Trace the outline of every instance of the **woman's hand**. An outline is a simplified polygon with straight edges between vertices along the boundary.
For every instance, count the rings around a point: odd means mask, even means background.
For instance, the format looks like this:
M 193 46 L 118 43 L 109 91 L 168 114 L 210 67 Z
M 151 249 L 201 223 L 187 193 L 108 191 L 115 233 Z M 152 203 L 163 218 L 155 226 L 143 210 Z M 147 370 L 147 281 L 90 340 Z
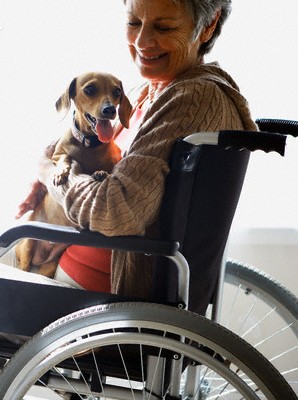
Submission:
M 34 210 L 41 201 L 47 192 L 47 187 L 37 180 L 32 183 L 30 190 L 28 194 L 21 204 L 20 204 L 18 208 L 18 212 L 15 217 L 17 219 L 21 218 L 23 215 L 29 211 Z
M 43 156 L 39 162 L 39 168 L 38 179 L 32 183 L 28 194 L 19 206 L 18 211 L 15 217 L 17 219 L 21 218 L 27 212 L 35 209 L 44 197 L 47 192 L 47 188 L 45 184 L 48 178 L 52 171 L 55 167 L 51 160 L 51 158 L 54 152 L 56 142 L 50 145 L 46 148 Z

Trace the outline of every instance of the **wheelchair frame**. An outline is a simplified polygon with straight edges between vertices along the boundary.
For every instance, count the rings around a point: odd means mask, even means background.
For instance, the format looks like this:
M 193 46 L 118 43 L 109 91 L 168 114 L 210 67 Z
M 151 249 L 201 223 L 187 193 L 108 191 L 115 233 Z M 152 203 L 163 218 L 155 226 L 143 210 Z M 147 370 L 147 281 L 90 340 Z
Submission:
M 176 264 L 178 271 L 178 297 L 174 301 L 178 309 L 162 305 L 146 304 L 149 316 L 144 317 L 144 303 L 139 300 L 136 304 L 127 302 L 123 305 L 99 306 L 63 318 L 38 334 L 14 356 L 14 361 L 9 363 L 0 377 L 0 392 L 4 399 L 18 398 L 28 383 L 25 378 L 42 363 L 47 359 L 52 361 L 52 354 L 59 357 L 66 352 L 84 353 L 92 341 L 96 349 L 114 344 L 113 334 L 119 329 L 117 346 L 128 346 L 132 344 L 152 348 L 158 344 L 161 348 L 159 356 L 154 352 L 148 355 L 147 365 L 148 371 L 146 383 L 150 388 L 144 387 L 136 393 L 130 388 L 126 390 L 107 387 L 110 391 L 103 394 L 104 381 L 100 383 L 101 390 L 94 395 L 86 392 L 82 398 L 155 398 L 178 399 L 181 394 L 181 374 L 185 367 L 182 362 L 188 360 L 187 368 L 189 372 L 183 395 L 187 398 L 207 399 L 210 392 L 209 386 L 199 391 L 195 384 L 199 379 L 196 373 L 199 365 L 205 365 L 227 380 L 244 397 L 250 399 L 263 398 L 257 396 L 250 386 L 255 385 L 268 398 L 282 398 L 286 392 L 289 399 L 296 397 L 274 368 L 246 343 L 242 341 L 236 336 L 210 321 L 184 310 L 188 303 L 188 285 L 189 277 L 188 264 L 183 255 L 179 252 L 175 241 L 157 241 L 139 238 L 106 238 L 101 235 L 87 232 L 79 233 L 75 230 L 49 226 L 42 224 L 30 224 L 24 226 L 21 234 L 14 229 L 1 236 L 1 244 L 8 247 L 15 238 L 29 237 L 51 240 L 53 233 L 55 242 L 61 233 L 65 243 L 65 234 L 69 236 L 70 243 L 90 244 L 95 241 L 99 247 L 119 248 L 129 250 L 143 251 L 148 254 L 164 255 Z M 227 142 L 227 136 L 232 137 L 231 132 L 222 135 L 223 140 L 218 136 L 213 144 L 225 147 L 234 146 L 240 148 L 247 147 L 254 150 L 260 147 L 268 151 L 277 149 L 282 154 L 285 141 L 284 136 L 264 134 L 262 145 L 250 137 L 246 143 L 247 133 L 239 132 L 232 139 L 232 144 Z M 169 352 L 171 383 L 165 392 L 165 383 L 155 379 L 156 375 L 163 376 L 168 369 L 160 359 L 167 360 L 168 354 L 160 356 L 164 352 Z M 103 324 L 100 333 L 84 331 L 91 325 Z M 243 372 L 250 384 L 236 374 L 231 365 Z M 66 336 L 70 336 L 75 332 L 68 344 L 60 341 Z M 12 375 L 20 375 L 11 386 Z M 36 367 L 27 362 L 32 356 Z M 195 342 L 200 344 L 197 348 L 188 344 Z M 103 337 L 103 331 L 109 330 L 108 337 Z M 51 347 L 46 357 L 44 347 Z M 199 134 L 205 140 L 209 134 Z M 58 341 L 57 348 L 52 347 L 54 341 Z M 112 300 L 109 295 L 103 302 Z M 60 288 L 64 293 L 69 289 Z M 226 365 L 228 359 L 230 364 L 227 369 Z M 37 376 L 34 371 L 32 380 Z M 276 144 L 276 148 L 272 144 L 272 139 Z M 57 292 L 57 287 L 50 288 Z M 220 344 L 220 337 L 224 343 Z M 115 296 L 112 301 L 118 300 Z M 80 372 L 83 378 L 85 373 Z M 95 321 L 89 324 L 89 320 Z

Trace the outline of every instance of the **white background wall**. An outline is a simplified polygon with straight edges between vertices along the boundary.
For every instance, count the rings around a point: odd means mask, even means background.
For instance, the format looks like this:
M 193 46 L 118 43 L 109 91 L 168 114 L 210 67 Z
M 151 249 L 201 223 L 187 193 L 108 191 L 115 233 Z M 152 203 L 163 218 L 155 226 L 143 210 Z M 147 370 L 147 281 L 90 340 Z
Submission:
M 0 231 L 14 222 L 14 215 L 17 205 L 27 191 L 29 183 L 34 179 L 37 161 L 44 146 L 62 133 L 68 124 L 68 119 L 61 122 L 55 111 L 54 103 L 75 75 L 92 70 L 108 71 L 119 76 L 127 89 L 137 84 L 140 80 L 127 52 L 123 31 L 124 25 L 124 9 L 121 0 L 0 0 L 0 127 L 1 131 L 0 156 L 0 182 L 1 186 L 0 209 Z M 234 78 L 249 101 L 254 118 L 263 117 L 298 119 L 297 106 L 298 81 L 297 76 L 297 46 L 298 32 L 296 22 L 298 11 L 298 0 L 234 0 L 233 13 L 226 25 L 223 33 L 208 60 L 217 60 Z M 298 190 L 297 186 L 298 142 L 289 139 L 286 158 L 274 154 L 254 153 L 234 226 L 234 231 L 260 228 L 289 229 L 295 233 L 298 226 Z

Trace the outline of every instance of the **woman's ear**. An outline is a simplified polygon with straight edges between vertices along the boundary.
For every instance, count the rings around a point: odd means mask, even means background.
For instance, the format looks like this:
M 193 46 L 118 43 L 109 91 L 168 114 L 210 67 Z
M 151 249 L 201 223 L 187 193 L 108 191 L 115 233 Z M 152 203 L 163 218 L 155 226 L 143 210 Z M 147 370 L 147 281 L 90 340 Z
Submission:
M 204 28 L 200 34 L 200 39 L 201 43 L 205 43 L 209 41 L 212 37 L 217 25 L 219 19 L 221 15 L 221 10 L 219 9 L 216 13 L 210 25 Z

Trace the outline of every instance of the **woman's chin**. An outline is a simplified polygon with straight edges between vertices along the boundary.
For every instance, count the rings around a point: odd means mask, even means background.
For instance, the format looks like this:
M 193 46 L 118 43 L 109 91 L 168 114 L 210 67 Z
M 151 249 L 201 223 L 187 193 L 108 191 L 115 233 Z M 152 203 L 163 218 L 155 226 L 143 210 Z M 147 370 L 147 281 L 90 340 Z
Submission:
M 162 60 L 155 60 L 151 62 L 146 61 L 138 60 L 137 59 L 136 64 L 143 78 L 145 78 L 149 80 L 157 80 L 162 79 L 162 80 L 166 77 L 168 69 L 168 64 L 165 59 L 160 59 Z

